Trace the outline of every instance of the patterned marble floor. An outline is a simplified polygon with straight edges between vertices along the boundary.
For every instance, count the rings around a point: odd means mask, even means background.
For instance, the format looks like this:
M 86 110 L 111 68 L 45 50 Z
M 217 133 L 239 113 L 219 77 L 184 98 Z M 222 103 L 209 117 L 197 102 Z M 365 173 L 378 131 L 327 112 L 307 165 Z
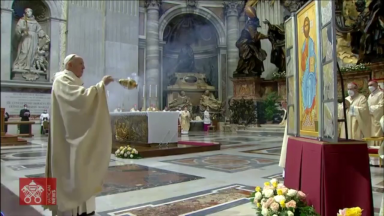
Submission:
M 217 133 L 192 133 L 187 136 L 182 136 L 180 140 L 189 140 L 222 143 L 222 150 L 209 152 L 134 160 L 125 160 L 116 158 L 111 154 L 110 166 L 103 190 L 96 198 L 97 214 L 103 216 L 201 216 L 205 215 L 220 216 L 251 216 L 255 215 L 253 208 L 247 198 L 253 189 L 255 185 L 260 185 L 268 179 L 277 178 L 283 181 L 282 170 L 277 166 L 281 147 L 282 137 L 241 135 Z M 45 211 L 39 206 L 19 206 L 18 201 L 19 188 L 18 179 L 22 177 L 40 177 L 44 173 L 47 137 L 36 137 L 29 140 L 30 146 L 6 147 L 1 147 L 1 183 L 2 197 L 1 201 L 2 211 L 5 215 L 26 216 L 50 215 L 50 212 Z M 374 203 L 376 208 L 380 206 L 381 196 L 384 192 L 383 168 L 371 167 Z

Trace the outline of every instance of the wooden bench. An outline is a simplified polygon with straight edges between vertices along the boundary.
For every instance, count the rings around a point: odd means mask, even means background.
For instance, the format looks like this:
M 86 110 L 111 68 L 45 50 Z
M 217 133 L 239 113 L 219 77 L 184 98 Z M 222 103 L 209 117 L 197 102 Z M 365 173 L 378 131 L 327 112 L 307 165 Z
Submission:
M 29 133 L 27 134 L 18 134 L 15 136 L 22 137 L 32 137 L 34 136 L 32 132 L 32 125 L 36 123 L 33 121 L 7 121 L 9 122 L 4 122 L 4 125 L 19 125 L 26 124 L 30 125 L 29 129 Z

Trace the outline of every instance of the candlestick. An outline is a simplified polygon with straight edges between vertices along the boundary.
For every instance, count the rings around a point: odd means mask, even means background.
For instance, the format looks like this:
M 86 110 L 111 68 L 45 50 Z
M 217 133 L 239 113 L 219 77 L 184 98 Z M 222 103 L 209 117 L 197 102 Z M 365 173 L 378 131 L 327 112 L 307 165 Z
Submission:
M 151 97 L 151 85 L 149 85 L 149 97 Z
M 145 85 L 143 85 L 143 98 L 145 98 Z
M 156 86 L 155 97 L 157 98 L 158 89 L 157 88 L 157 84 Z

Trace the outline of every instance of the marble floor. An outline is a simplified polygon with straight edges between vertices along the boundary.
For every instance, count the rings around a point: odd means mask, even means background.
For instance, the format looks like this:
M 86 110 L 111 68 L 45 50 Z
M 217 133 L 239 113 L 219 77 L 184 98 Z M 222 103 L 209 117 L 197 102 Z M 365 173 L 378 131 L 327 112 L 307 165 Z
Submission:
M 221 151 L 215 151 L 182 155 L 132 160 L 119 159 L 111 155 L 110 166 L 103 190 L 96 198 L 97 214 L 101 216 L 201 216 L 205 215 L 220 216 L 251 216 L 255 215 L 253 207 L 247 199 L 256 185 L 262 185 L 264 181 L 273 178 L 278 178 L 282 180 L 282 170 L 277 166 L 283 138 L 270 135 L 260 136 L 214 133 L 192 133 L 187 136 L 181 136 L 181 140 L 212 142 L 219 142 L 223 145 Z M 19 178 L 26 177 L 38 177 L 44 174 L 47 137 L 36 137 L 28 140 L 31 145 L 15 147 L 1 147 L 1 201 L 2 211 L 7 216 L 25 216 L 51 215 L 50 212 L 44 211 L 41 206 L 20 206 L 18 201 L 19 187 Z M 371 167 L 374 203 L 377 213 L 384 190 L 383 168 Z

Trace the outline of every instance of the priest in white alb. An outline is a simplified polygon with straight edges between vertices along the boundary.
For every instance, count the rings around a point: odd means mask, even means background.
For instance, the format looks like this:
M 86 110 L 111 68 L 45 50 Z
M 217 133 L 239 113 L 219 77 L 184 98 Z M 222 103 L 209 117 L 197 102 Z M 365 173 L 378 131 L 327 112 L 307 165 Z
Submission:
M 380 124 L 380 120 L 381 118 L 384 114 L 384 92 L 379 89 L 378 83 L 376 80 L 372 80 L 368 83 L 368 87 L 371 94 L 369 95 L 368 100 L 369 109 L 371 122 L 371 137 L 379 137 L 383 136 L 383 132 Z
M 108 108 L 105 87 L 114 79 L 110 76 L 106 76 L 97 84 L 88 88 L 83 87 L 83 83 L 81 79 L 83 72 L 85 68 L 83 59 L 79 55 L 71 54 L 65 58 L 64 62 L 65 66 L 65 70 L 57 73 L 52 86 L 51 103 L 51 120 L 47 154 L 46 169 L 46 177 L 56 178 L 57 184 L 57 206 L 44 206 L 52 211 L 52 216 L 71 215 L 95 215 L 95 196 L 102 190 L 103 180 L 107 173 L 110 160 L 112 141 L 112 135 L 110 123 L 110 117 Z
M 357 83 L 349 83 L 347 87 L 348 87 L 348 94 L 349 96 L 345 99 L 350 103 L 346 103 L 346 117 L 348 133 L 348 139 L 361 140 L 365 137 L 370 137 L 371 133 L 371 126 L 370 128 L 371 123 L 370 118 L 369 109 L 366 97 L 359 92 Z M 345 127 L 341 124 L 341 130 L 340 137 L 345 139 L 346 135 Z M 342 109 L 342 104 L 339 105 L 339 110 Z M 341 113 L 343 112 L 338 112 Z

